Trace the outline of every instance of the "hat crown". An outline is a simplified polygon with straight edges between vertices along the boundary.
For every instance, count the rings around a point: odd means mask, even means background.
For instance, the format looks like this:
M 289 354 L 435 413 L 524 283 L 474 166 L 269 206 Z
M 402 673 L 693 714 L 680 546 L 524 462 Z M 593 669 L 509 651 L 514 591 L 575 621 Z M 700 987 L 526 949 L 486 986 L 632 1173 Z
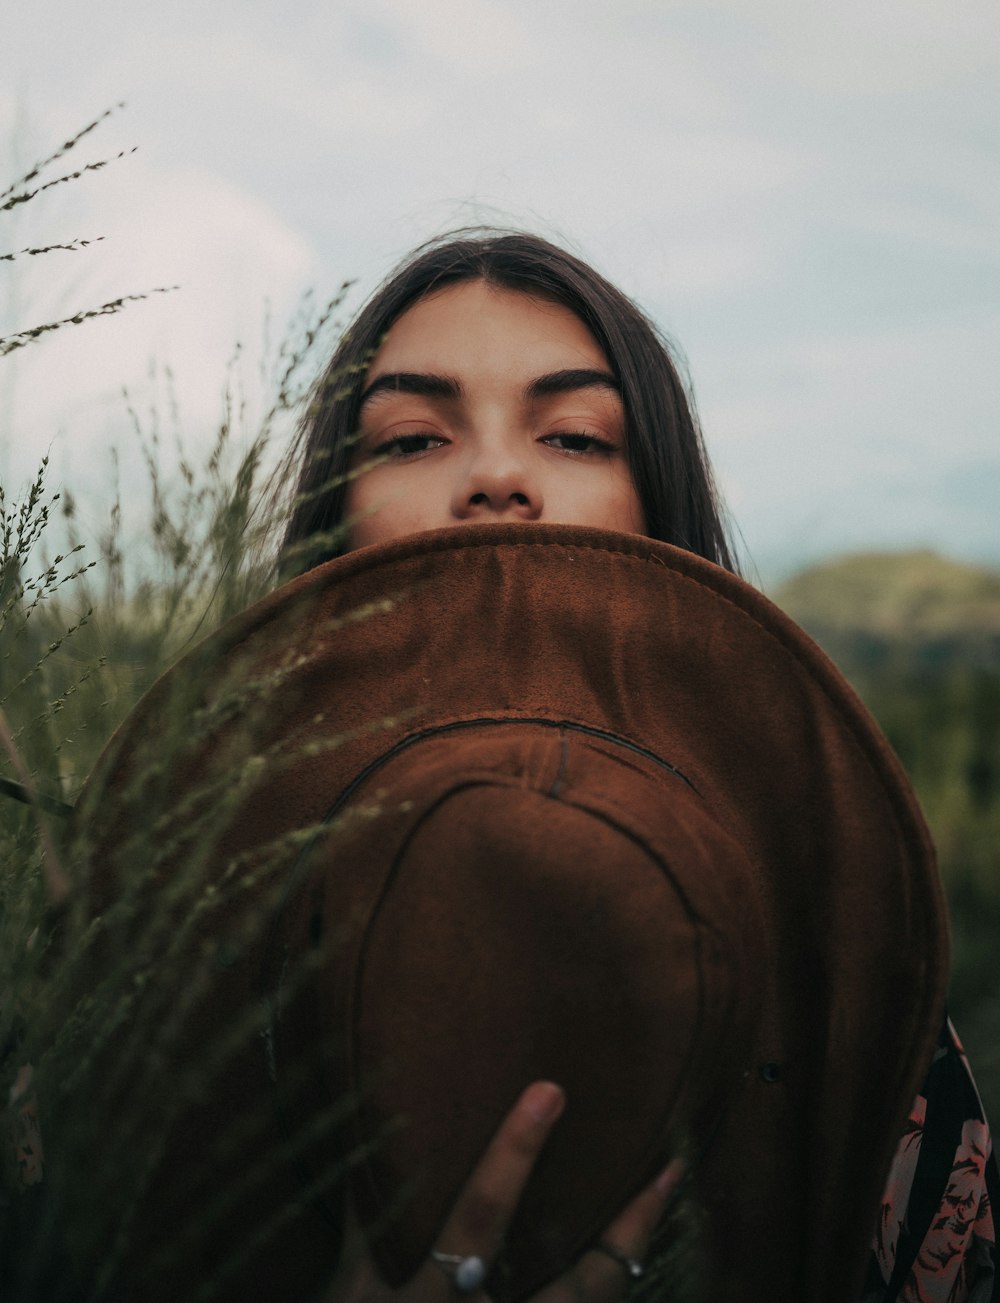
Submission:
M 432 731 L 373 768 L 351 798 L 367 817 L 334 827 L 318 848 L 285 927 L 284 944 L 294 954 L 311 944 L 324 953 L 314 972 L 332 1091 L 362 1101 L 343 1140 L 346 1149 L 365 1154 L 351 1186 L 363 1220 L 380 1230 L 373 1244 L 381 1270 L 391 1285 L 405 1282 L 425 1259 L 474 1162 L 523 1088 L 532 1080 L 557 1080 L 567 1093 L 567 1109 L 522 1198 L 501 1269 L 509 1295 L 522 1298 L 556 1274 L 598 1235 L 620 1206 L 680 1148 L 692 1156 L 707 1145 L 749 1072 L 764 965 L 757 871 L 682 776 L 607 735 L 598 737 L 564 726 L 511 722 Z M 330 920 L 337 933 L 332 945 L 316 919 Z M 385 1208 L 399 1207 L 399 1216 L 385 1226 Z

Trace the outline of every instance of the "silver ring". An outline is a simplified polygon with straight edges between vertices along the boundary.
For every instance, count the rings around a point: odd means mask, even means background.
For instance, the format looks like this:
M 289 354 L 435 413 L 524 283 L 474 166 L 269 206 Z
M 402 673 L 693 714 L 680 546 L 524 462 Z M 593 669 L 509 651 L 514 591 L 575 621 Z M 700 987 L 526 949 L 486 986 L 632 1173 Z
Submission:
M 639 1260 L 626 1254 L 608 1241 L 598 1241 L 591 1247 L 596 1251 L 601 1252 L 612 1259 L 623 1268 L 631 1279 L 638 1280 L 645 1274 L 646 1266 Z
M 431 1259 L 445 1274 L 459 1293 L 466 1294 L 473 1293 L 478 1290 L 487 1277 L 487 1266 L 481 1258 L 475 1255 L 465 1256 L 445 1253 L 433 1249 L 430 1254 Z

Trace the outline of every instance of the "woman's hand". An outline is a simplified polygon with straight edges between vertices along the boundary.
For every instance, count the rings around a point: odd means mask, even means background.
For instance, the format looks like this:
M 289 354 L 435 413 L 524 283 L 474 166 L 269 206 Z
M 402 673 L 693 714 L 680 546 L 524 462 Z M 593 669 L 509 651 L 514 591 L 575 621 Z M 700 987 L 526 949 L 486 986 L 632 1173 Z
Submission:
M 547 1138 L 563 1110 L 565 1099 L 562 1089 L 550 1082 L 537 1082 L 528 1087 L 506 1117 L 457 1200 L 435 1244 L 435 1253 L 446 1260 L 442 1263 L 431 1256 L 405 1286 L 394 1291 L 382 1282 L 364 1248 L 364 1241 L 356 1221 L 348 1229 L 342 1270 L 327 1303 L 453 1303 L 461 1293 L 473 1303 L 487 1299 L 484 1290 L 459 1291 L 453 1278 L 456 1263 L 473 1257 L 483 1262 L 487 1275 L 500 1249 L 523 1190 Z M 588 1250 L 561 1276 L 532 1297 L 531 1303 L 617 1303 L 630 1281 L 629 1262 L 642 1263 L 654 1229 L 670 1195 L 675 1191 L 683 1173 L 681 1163 L 674 1162 L 624 1209 L 606 1229 L 599 1242 L 608 1247 Z

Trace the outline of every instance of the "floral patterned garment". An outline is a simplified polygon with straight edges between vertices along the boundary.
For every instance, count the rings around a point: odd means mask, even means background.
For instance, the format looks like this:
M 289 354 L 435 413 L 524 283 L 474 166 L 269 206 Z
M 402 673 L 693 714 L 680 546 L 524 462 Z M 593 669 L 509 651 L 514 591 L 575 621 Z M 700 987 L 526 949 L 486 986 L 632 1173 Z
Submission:
M 998 1303 L 1000 1290 L 993 1205 L 1000 1200 L 1000 1176 L 987 1122 L 965 1053 L 950 1021 L 946 1019 L 922 1093 L 917 1096 L 895 1156 L 883 1196 L 862 1303 Z

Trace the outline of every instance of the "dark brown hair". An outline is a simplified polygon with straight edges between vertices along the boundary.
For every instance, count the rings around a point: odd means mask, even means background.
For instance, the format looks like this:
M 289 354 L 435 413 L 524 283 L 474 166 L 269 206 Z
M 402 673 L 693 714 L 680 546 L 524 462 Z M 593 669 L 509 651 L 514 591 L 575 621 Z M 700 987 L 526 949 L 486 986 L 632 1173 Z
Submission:
M 563 305 L 584 322 L 604 352 L 621 387 L 630 469 L 642 504 L 649 536 L 694 552 L 726 568 L 736 569 L 694 409 L 667 345 L 641 310 L 626 296 L 578 258 L 539 237 L 524 233 L 459 233 L 420 247 L 377 291 L 342 338 L 318 384 L 299 432 L 297 495 L 282 544 L 282 577 L 289 578 L 343 551 L 346 489 L 364 377 L 372 359 L 394 321 L 418 300 L 449 285 L 476 279 Z

